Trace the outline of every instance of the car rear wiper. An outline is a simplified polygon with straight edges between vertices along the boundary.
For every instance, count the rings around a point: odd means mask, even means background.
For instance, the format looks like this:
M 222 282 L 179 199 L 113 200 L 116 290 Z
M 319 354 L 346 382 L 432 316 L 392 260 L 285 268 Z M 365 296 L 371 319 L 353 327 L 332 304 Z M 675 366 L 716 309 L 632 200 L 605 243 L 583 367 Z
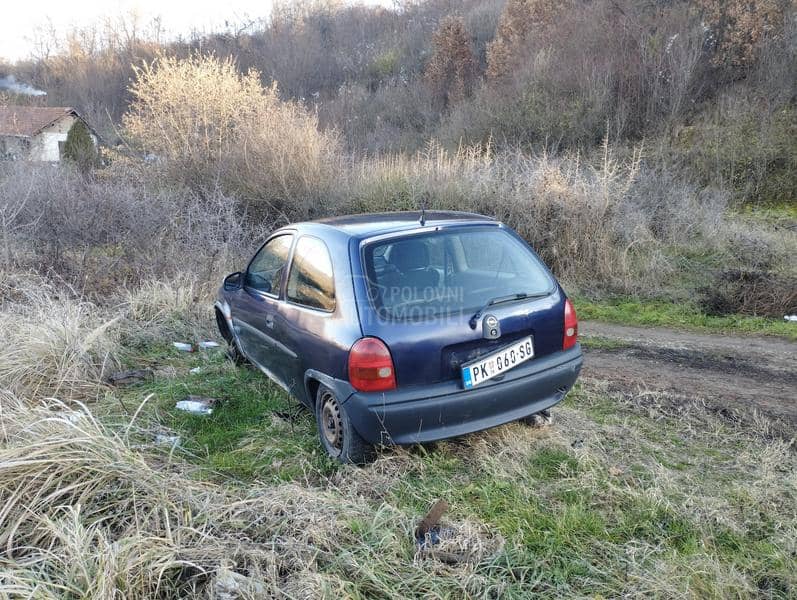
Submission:
M 479 318 L 481 317 L 484 311 L 491 306 L 504 303 L 537 298 L 541 298 L 549 295 L 551 292 L 545 292 L 530 294 L 523 292 L 492 298 L 475 313 L 471 318 L 469 322 L 471 329 L 475 329 Z

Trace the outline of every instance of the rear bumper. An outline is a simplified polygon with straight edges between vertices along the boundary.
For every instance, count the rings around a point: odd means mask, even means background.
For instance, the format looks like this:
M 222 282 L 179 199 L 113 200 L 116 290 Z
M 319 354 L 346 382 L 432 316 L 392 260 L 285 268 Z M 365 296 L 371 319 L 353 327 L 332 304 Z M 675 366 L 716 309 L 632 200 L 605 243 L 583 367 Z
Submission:
M 501 378 L 468 390 L 463 389 L 459 381 L 402 389 L 384 393 L 352 393 L 344 403 L 348 414 L 357 432 L 371 444 L 396 444 L 401 445 L 434 441 L 458 436 L 493 427 L 534 414 L 560 402 L 576 381 L 582 365 L 580 344 L 569 350 L 530 361 L 508 372 Z

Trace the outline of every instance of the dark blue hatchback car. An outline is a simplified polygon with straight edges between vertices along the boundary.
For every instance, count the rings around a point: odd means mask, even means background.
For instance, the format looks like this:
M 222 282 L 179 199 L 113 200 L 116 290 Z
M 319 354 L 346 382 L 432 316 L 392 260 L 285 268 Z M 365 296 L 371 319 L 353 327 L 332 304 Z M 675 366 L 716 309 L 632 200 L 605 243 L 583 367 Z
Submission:
M 557 281 L 527 244 L 504 224 L 480 215 L 451 212 L 418 212 L 348 216 L 286 226 L 272 233 L 244 270 L 226 277 L 215 306 L 218 325 L 236 360 L 249 361 L 315 412 L 321 441 L 328 453 L 342 462 L 363 463 L 370 458 L 376 445 L 421 443 L 457 436 L 518 420 L 526 420 L 560 402 L 575 382 L 582 364 L 575 311 Z

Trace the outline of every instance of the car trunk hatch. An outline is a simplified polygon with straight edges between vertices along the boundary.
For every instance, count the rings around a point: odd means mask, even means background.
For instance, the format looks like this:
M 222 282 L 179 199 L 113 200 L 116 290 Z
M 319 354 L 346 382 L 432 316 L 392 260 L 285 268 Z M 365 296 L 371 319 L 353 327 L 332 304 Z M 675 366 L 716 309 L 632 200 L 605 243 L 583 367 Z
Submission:
M 478 359 L 525 337 L 532 336 L 535 359 L 562 350 L 564 295 L 558 290 L 547 297 L 492 306 L 484 312 L 472 329 L 470 322 L 473 314 L 462 314 L 423 320 L 378 320 L 364 328 L 364 334 L 382 339 L 390 349 L 396 373 L 398 387 L 421 385 L 461 379 L 461 366 Z M 481 321 L 491 315 L 497 318 L 500 331 L 499 337 L 486 340 Z

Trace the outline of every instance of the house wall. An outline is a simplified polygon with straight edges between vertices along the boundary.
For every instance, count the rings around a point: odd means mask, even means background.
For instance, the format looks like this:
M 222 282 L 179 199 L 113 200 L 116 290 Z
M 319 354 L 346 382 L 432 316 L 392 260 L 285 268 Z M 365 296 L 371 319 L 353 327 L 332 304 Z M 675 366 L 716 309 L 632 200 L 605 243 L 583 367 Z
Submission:
M 76 117 L 70 115 L 59 120 L 46 128 L 32 138 L 29 156 L 29 160 L 56 162 L 60 160 L 59 142 L 65 142 L 69 130 L 76 120 Z

